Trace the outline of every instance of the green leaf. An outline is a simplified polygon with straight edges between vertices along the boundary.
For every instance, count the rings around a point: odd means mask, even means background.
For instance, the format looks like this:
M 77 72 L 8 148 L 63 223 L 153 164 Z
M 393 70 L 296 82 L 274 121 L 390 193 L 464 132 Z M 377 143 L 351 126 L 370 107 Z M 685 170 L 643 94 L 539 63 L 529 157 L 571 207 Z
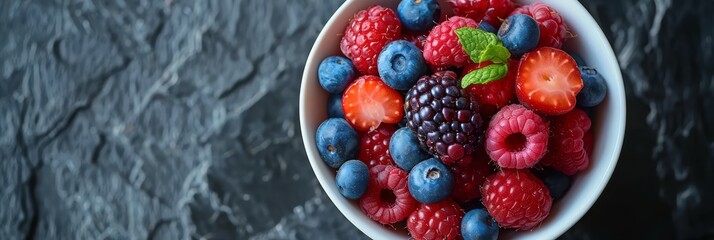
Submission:
M 507 74 L 508 69 L 507 64 L 493 64 L 469 73 L 465 76 L 463 78 L 461 82 L 462 88 L 466 88 L 468 86 L 472 84 L 483 84 L 499 79 L 503 77 Z
M 494 63 L 507 63 L 507 62 L 511 55 L 507 48 L 501 45 L 489 45 L 481 52 L 478 63 L 479 62 L 483 62 L 489 60 L 493 62 Z
M 465 27 L 454 30 L 459 39 L 465 52 L 468 54 L 472 61 L 478 63 L 482 62 L 481 57 L 482 52 L 487 49 L 491 45 L 498 45 L 502 46 L 502 44 L 496 35 L 479 29 L 468 27 Z

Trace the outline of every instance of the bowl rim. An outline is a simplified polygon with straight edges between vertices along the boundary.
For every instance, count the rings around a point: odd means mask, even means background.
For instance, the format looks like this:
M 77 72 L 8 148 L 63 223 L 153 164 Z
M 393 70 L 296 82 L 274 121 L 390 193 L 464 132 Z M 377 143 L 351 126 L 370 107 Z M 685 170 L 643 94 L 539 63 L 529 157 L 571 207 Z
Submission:
M 582 207 L 575 208 L 568 214 L 569 216 L 555 232 L 550 234 L 543 233 L 538 236 L 519 236 L 523 238 L 532 238 L 536 239 L 549 238 L 556 238 L 563 234 L 585 215 L 594 204 L 602 193 L 613 173 L 619 159 L 625 134 L 626 112 L 626 98 L 621 70 L 616 56 L 613 49 L 599 25 L 592 16 L 579 1 L 572 0 L 573 11 L 585 13 L 579 21 L 585 21 L 587 25 L 597 26 L 597 29 L 590 29 L 597 37 L 596 41 L 604 46 L 603 58 L 608 59 L 606 63 L 609 69 L 613 69 L 613 76 L 617 79 L 611 80 L 617 88 L 612 91 L 620 97 L 615 98 L 614 106 L 618 106 L 619 112 L 612 127 L 615 128 L 614 148 L 609 155 L 605 155 L 601 158 L 609 160 L 604 172 L 597 181 L 599 184 L 589 190 L 583 202 L 578 205 Z M 319 59 L 315 59 L 320 45 L 327 33 L 326 29 L 331 26 L 349 9 L 351 4 L 360 0 L 346 0 L 335 12 L 325 24 L 316 38 L 305 63 L 301 81 L 299 98 L 299 113 L 301 134 L 306 153 L 311 166 L 323 190 L 340 212 L 344 216 L 356 227 L 370 238 L 377 239 L 386 237 L 392 239 L 396 237 L 400 238 L 404 237 L 392 231 L 367 231 L 372 227 L 359 218 L 348 213 L 348 200 L 341 196 L 337 191 L 328 190 L 328 179 L 322 176 L 318 164 L 323 164 L 317 151 L 315 144 L 309 136 L 314 133 L 308 132 L 306 125 L 306 90 L 308 86 L 310 70 L 312 65 L 319 64 Z M 514 0 L 521 3 L 523 0 Z M 524 0 L 529 2 L 534 0 Z

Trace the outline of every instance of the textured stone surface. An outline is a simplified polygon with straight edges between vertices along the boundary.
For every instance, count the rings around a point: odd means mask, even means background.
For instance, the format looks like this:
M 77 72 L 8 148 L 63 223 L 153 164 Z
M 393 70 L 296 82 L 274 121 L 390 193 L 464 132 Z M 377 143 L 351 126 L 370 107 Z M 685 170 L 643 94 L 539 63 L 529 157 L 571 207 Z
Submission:
M 307 162 L 300 137 L 296 102 L 304 62 L 314 39 L 341 1 L 291 0 L 261 1 L 120 0 L 116 1 L 3 1 L 0 5 L 0 151 L 0 235 L 5 239 L 338 239 L 366 238 L 335 209 L 319 186 Z M 611 183 L 593 208 L 564 238 L 587 239 L 620 238 L 714 238 L 714 191 L 710 185 L 714 180 L 714 110 L 714 70 L 709 66 L 714 60 L 712 17 L 713 1 L 638 0 L 624 1 L 591 0 L 583 2 L 604 29 L 620 60 L 628 96 L 628 120 L 625 146 Z M 637 216 L 637 220 L 618 216 Z

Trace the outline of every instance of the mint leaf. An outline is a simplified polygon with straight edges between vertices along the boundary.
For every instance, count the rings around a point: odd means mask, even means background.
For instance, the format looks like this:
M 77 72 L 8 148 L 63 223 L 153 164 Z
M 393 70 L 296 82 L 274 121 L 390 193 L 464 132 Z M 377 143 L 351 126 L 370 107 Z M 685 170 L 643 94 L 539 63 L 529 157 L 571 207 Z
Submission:
M 463 27 L 455 30 L 455 32 L 461 42 L 462 46 L 465 51 L 474 62 L 478 63 L 483 62 L 481 56 L 482 52 L 487 49 L 491 45 L 498 45 L 502 46 L 502 44 L 496 35 L 479 29 L 468 27 Z
M 479 62 L 483 62 L 489 60 L 493 62 L 494 63 L 507 63 L 507 62 L 511 55 L 507 48 L 501 45 L 488 45 L 480 54 L 478 63 Z
M 494 80 L 500 79 L 506 75 L 508 70 L 507 64 L 493 64 L 469 73 L 462 78 L 461 82 L 462 88 L 466 88 L 468 86 L 472 84 L 484 84 Z

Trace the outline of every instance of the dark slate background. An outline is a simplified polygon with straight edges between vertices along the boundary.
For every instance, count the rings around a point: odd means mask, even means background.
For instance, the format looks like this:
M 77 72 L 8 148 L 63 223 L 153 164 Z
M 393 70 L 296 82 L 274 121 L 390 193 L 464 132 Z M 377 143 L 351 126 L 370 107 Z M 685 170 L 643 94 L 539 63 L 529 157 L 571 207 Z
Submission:
M 0 6 L 0 236 L 4 239 L 339 239 L 366 238 L 335 209 L 319 186 L 307 162 L 299 132 L 297 100 L 304 62 L 318 32 L 342 1 L 292 0 L 259 1 L 123 0 L 102 1 L 2 0 Z M 576 239 L 630 238 L 641 239 L 714 239 L 714 186 L 714 95 L 713 1 L 635 0 L 626 1 L 582 0 L 601 25 L 617 54 L 627 88 L 628 120 L 625 142 L 617 169 L 602 197 L 582 220 L 563 236 Z

